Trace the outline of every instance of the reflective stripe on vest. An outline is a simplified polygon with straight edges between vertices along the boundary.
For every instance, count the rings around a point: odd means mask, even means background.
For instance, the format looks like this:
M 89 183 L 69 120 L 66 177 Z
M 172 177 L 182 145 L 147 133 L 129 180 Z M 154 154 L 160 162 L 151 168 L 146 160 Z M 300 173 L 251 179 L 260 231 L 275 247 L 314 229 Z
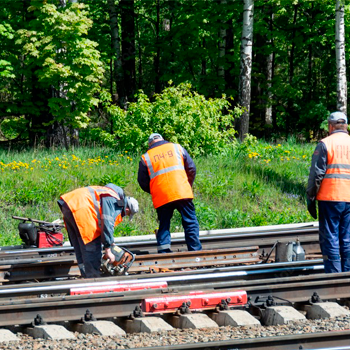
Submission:
M 322 140 L 322 142 L 326 145 L 327 151 L 327 163 L 326 173 L 323 179 L 319 190 L 316 197 L 317 200 L 330 201 L 350 202 L 350 138 L 347 133 L 337 132 Z
M 176 144 L 166 143 L 148 150 L 142 157 L 144 163 L 147 167 L 150 178 L 150 190 L 154 207 L 156 208 L 173 201 L 186 198 L 191 199 L 193 198 L 193 193 L 184 167 L 184 163 L 181 146 Z
M 92 241 L 101 235 L 101 195 L 107 195 L 116 198 L 118 201 L 120 198 L 118 194 L 109 188 L 100 186 L 88 186 L 90 187 L 80 188 L 63 195 L 61 197 L 69 207 L 71 211 L 84 244 L 86 244 Z M 119 224 L 122 220 L 121 214 L 120 213 L 115 220 L 115 225 Z
M 175 144 L 174 143 L 175 152 L 178 163 L 179 164 L 170 167 L 159 170 L 155 172 L 153 168 L 153 167 L 149 154 L 147 153 L 144 155 L 147 162 L 147 166 L 149 171 L 150 177 L 151 180 L 155 178 L 157 176 L 176 170 L 185 170 L 183 164 L 183 159 L 179 149 L 179 145 Z M 156 156 L 159 158 L 159 155 Z

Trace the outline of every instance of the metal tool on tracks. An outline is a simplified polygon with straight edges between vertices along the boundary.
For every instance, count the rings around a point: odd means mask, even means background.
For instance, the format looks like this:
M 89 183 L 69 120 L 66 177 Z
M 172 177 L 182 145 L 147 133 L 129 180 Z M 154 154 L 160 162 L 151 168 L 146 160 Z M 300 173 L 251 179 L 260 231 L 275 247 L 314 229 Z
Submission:
M 61 231 L 64 226 L 60 221 L 56 222 L 48 222 L 24 217 L 12 216 L 13 220 L 14 219 L 23 221 L 18 224 L 19 234 L 25 246 L 25 247 L 36 248 L 48 248 L 58 246 L 62 246 L 64 242 L 64 237 Z
M 125 248 L 114 245 L 111 247 L 111 251 L 115 257 L 115 260 L 112 264 L 105 254 L 103 255 L 101 261 L 101 269 L 103 273 L 108 274 L 114 276 L 121 275 L 125 275 L 133 263 L 135 259 L 136 255 L 131 252 Z

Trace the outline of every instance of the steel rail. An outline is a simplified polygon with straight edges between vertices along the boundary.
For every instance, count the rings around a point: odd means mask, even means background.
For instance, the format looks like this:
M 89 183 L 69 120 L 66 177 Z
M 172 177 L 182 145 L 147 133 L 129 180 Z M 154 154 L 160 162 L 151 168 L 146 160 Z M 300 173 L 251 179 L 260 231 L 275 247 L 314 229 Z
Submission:
M 0 248 L 0 284 L 32 280 L 42 280 L 63 277 L 70 277 L 79 276 L 79 270 L 76 265 L 73 247 L 61 247 L 34 249 L 8 249 Z M 257 261 L 257 255 L 262 253 L 265 257 L 269 253 L 274 259 L 274 251 L 270 251 L 277 241 L 287 242 L 299 239 L 308 256 L 319 257 L 320 249 L 318 241 L 317 227 L 304 227 L 299 229 L 265 231 L 252 233 L 246 232 L 209 235 L 201 237 L 204 249 L 208 247 L 217 251 L 222 251 L 222 246 L 226 249 L 247 249 L 252 242 L 258 247 L 258 253 L 251 253 L 248 260 L 242 255 L 242 260 L 231 255 L 231 261 L 226 257 L 226 264 L 235 263 L 252 263 Z M 203 257 L 199 259 L 193 257 L 187 261 L 183 256 L 183 262 L 178 262 L 179 258 L 175 255 L 167 254 L 162 256 L 150 254 L 156 249 L 156 242 L 152 241 L 126 242 L 122 245 L 138 253 L 135 263 L 130 269 L 130 273 L 148 272 L 155 267 L 159 269 L 175 269 L 187 267 L 208 267 L 212 261 L 219 260 L 218 255 Z M 172 247 L 179 252 L 173 254 L 182 254 L 187 249 L 184 239 L 174 239 Z M 37 258 L 37 265 L 34 264 Z M 11 267 L 5 265 L 12 265 Z
M 263 250 L 267 253 L 276 241 L 284 242 L 295 241 L 297 238 L 305 248 L 311 254 L 315 252 L 319 253 L 318 236 L 318 228 L 312 227 L 306 227 L 302 228 L 285 230 L 258 231 L 250 233 L 245 232 L 239 233 L 227 233 L 211 234 L 199 237 L 204 249 L 211 249 L 232 248 L 252 246 L 259 246 L 260 254 Z M 67 246 L 48 248 L 25 248 L 22 246 L 12 246 L 7 247 L 0 247 L 0 261 L 8 259 L 20 259 L 24 256 L 31 257 L 39 257 L 59 255 L 74 254 L 74 250 L 71 246 Z M 139 241 L 125 242 L 120 242 L 116 241 L 117 244 L 125 247 L 139 255 L 152 254 L 156 253 L 156 244 L 155 240 L 144 240 L 140 239 Z M 172 238 L 172 250 L 178 252 L 187 251 L 187 246 L 184 238 Z
M 289 230 L 284 230 L 268 231 L 248 233 L 232 233 L 212 235 L 202 236 L 200 238 L 203 248 L 204 249 L 219 249 L 223 247 L 231 248 L 236 247 L 255 246 L 259 246 L 259 253 L 263 252 L 268 253 L 276 241 L 283 242 L 287 242 L 299 240 L 304 249 L 310 254 L 320 252 L 318 240 L 319 241 L 318 228 L 312 227 L 310 228 L 304 228 Z M 146 254 L 156 252 L 156 244 L 154 240 L 149 241 L 131 242 L 123 242 L 118 244 L 138 254 Z M 182 251 L 187 250 L 187 246 L 185 240 L 181 238 L 172 239 L 171 245 L 173 251 Z
M 311 261 L 290 262 L 270 264 L 259 264 L 243 266 L 238 266 L 210 269 L 204 269 L 193 271 L 184 271 L 172 273 L 158 274 L 121 276 L 117 277 L 93 279 L 65 280 L 36 283 L 13 285 L 6 285 L 0 286 L 0 299 L 4 296 L 11 295 L 11 299 L 17 295 L 27 295 L 34 294 L 34 295 L 58 293 L 66 293 L 72 288 L 87 288 L 91 287 L 112 285 L 118 283 L 124 283 L 167 282 L 170 287 L 192 284 L 208 283 L 213 280 L 216 282 L 231 280 L 260 280 L 268 278 L 279 278 L 284 275 L 293 276 L 303 274 L 303 275 L 319 273 L 323 273 L 323 260 Z
M 252 264 L 260 261 L 257 251 L 259 247 L 245 247 L 241 248 L 237 248 L 214 250 L 204 250 L 197 252 L 188 252 L 164 254 L 137 255 L 134 263 L 129 270 L 131 274 L 136 273 L 153 271 L 158 272 L 162 270 L 180 269 L 187 268 L 201 268 L 211 266 L 238 264 Z M 29 280 L 38 280 L 61 277 L 71 277 L 80 275 L 76 260 L 71 256 L 56 256 L 58 257 L 11 260 L 0 261 L 0 283 L 5 283 Z
M 349 330 L 338 331 L 319 333 L 312 333 L 295 335 L 275 336 L 274 337 L 258 338 L 232 339 L 224 341 L 220 341 L 201 343 L 194 343 L 151 347 L 135 348 L 132 350 L 193 350 L 191 349 L 206 350 L 295 350 L 299 349 L 322 350 L 349 350 L 350 334 Z
M 85 313 L 87 309 L 98 319 L 103 319 L 111 317 L 126 317 L 130 315 L 146 296 L 153 297 L 162 295 L 177 296 L 183 291 L 199 290 L 207 292 L 216 291 L 222 291 L 245 290 L 252 301 L 256 302 L 257 298 L 263 302 L 270 295 L 295 303 L 307 303 L 315 291 L 324 300 L 344 299 L 350 297 L 350 272 L 348 273 L 314 275 L 250 281 L 231 281 L 204 283 L 200 289 L 200 285 L 186 283 L 185 285 L 160 289 L 123 292 L 114 292 L 102 294 L 54 296 L 45 298 L 8 300 L 0 305 L 0 326 L 30 324 L 38 313 L 47 322 L 74 321 L 80 320 Z M 9 298 L 12 292 L 8 290 Z

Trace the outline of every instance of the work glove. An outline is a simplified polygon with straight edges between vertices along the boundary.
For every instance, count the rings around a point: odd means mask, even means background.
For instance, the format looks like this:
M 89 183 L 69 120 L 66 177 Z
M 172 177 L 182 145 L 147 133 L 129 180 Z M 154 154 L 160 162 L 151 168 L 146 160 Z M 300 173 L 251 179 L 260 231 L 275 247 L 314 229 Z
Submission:
M 310 198 L 307 198 L 307 207 L 308 211 L 313 218 L 316 219 L 317 219 L 316 202 L 315 200 L 311 200 Z

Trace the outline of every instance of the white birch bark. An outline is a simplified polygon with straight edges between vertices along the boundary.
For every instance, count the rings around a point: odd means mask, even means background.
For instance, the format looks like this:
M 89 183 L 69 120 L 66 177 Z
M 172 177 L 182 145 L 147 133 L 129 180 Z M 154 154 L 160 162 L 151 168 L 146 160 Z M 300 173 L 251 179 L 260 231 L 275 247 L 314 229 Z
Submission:
M 273 120 L 272 119 L 272 104 L 271 106 L 272 94 L 271 90 L 272 84 L 272 73 L 273 53 L 272 53 L 268 55 L 267 60 L 267 65 L 266 69 L 267 77 L 267 91 L 268 101 L 265 110 L 265 123 L 268 125 L 272 125 Z
M 272 103 L 271 105 L 272 98 L 272 94 L 271 90 L 272 86 L 273 70 L 273 65 L 274 55 L 272 51 L 267 57 L 266 66 L 267 91 L 267 95 L 268 99 L 265 110 L 265 123 L 268 125 L 272 125 L 273 121 L 272 116 Z M 274 15 L 275 14 L 271 13 L 270 22 L 270 31 L 272 26 L 272 22 L 274 19 Z M 273 44 L 272 38 L 271 37 L 268 41 L 268 45 L 272 46 Z
M 346 71 L 345 48 L 345 36 L 344 13 L 344 4 L 342 0 L 336 0 L 336 20 L 335 35 L 336 57 L 337 81 L 337 110 L 347 113 L 347 86 Z
M 251 81 L 252 59 L 253 30 L 254 8 L 254 0 L 244 0 L 243 17 L 243 25 L 241 43 L 240 77 L 239 88 L 239 95 L 240 105 L 245 109 L 239 121 L 239 136 L 240 140 L 244 140 L 249 131 L 249 116 L 250 112 L 251 90 Z

